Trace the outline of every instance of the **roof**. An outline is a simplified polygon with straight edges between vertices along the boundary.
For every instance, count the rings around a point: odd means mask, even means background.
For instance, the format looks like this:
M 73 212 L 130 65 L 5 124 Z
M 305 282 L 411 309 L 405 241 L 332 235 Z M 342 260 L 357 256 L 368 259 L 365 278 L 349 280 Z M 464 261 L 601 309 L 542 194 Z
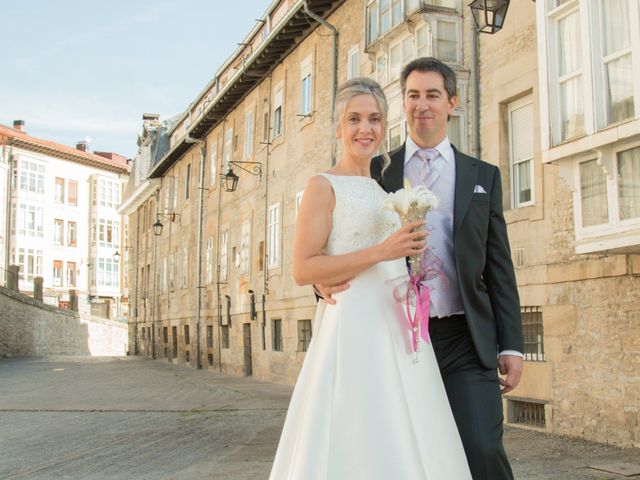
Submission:
M 160 177 L 193 146 L 193 139 L 202 140 L 258 85 L 272 72 L 274 68 L 320 24 L 304 12 L 304 2 L 298 1 L 293 3 L 283 19 L 269 35 L 268 40 L 261 44 L 243 64 L 242 68 L 237 73 L 215 96 L 199 118 L 190 127 L 185 136 L 178 140 L 164 157 L 150 169 L 150 178 Z M 309 7 L 316 15 L 326 18 L 346 0 L 305 0 Z M 268 10 L 275 9 L 276 2 Z M 225 65 L 233 63 L 230 58 Z M 235 60 L 239 51 L 231 58 Z M 198 97 L 203 98 L 204 91 Z M 184 118 L 186 113 L 179 118 Z M 211 81 L 205 90 L 209 88 Z
M 98 155 L 90 152 L 85 152 L 69 146 L 31 136 L 19 130 L 9 127 L 0 124 L 0 143 L 17 147 L 27 150 L 105 170 L 117 173 L 128 174 L 130 169 L 125 157 L 116 154 L 105 156 Z

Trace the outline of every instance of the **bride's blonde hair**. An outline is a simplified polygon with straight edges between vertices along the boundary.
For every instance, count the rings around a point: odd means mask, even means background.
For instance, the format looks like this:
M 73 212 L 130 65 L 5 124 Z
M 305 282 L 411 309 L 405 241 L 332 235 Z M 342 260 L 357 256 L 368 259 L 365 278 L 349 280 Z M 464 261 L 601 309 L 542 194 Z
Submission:
M 388 151 L 387 132 L 388 126 L 387 122 L 388 106 L 386 97 L 381 87 L 376 81 L 366 77 L 359 77 L 347 81 L 341 84 L 336 91 L 336 95 L 332 128 L 333 141 L 332 144 L 332 157 L 335 163 L 337 152 L 337 140 L 335 134 L 341 119 L 344 116 L 347 105 L 351 99 L 359 95 L 371 95 L 376 101 L 382 117 L 383 134 L 380 146 L 382 150 L 383 165 L 382 172 L 386 169 L 390 163 L 390 158 L 387 152 Z

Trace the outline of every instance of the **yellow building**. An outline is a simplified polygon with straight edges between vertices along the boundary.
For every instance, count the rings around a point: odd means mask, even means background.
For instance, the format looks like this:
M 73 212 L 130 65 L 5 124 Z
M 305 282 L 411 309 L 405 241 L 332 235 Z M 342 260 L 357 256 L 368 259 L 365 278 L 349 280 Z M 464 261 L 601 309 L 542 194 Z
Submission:
M 458 148 L 500 166 L 503 177 L 507 220 L 523 308 L 526 339 L 526 371 L 521 386 L 506 399 L 508 422 L 624 445 L 638 445 L 638 335 L 639 224 L 633 196 L 638 194 L 637 157 L 621 161 L 630 172 L 623 202 L 615 202 L 607 209 L 611 215 L 621 205 L 635 217 L 597 227 L 598 233 L 576 221 L 575 200 L 587 195 L 588 215 L 598 215 L 599 181 L 581 185 L 581 169 L 582 157 L 600 159 L 590 138 L 624 138 L 620 146 L 637 136 L 637 114 L 603 126 L 603 134 L 587 127 L 578 139 L 542 135 L 577 121 L 560 112 L 552 85 L 563 91 L 563 82 L 550 83 L 547 65 L 547 23 L 582 6 L 583 0 L 546 1 L 513 0 L 502 32 L 476 37 L 469 10 L 462 0 L 275 0 L 250 33 L 183 114 L 165 125 L 166 154 L 156 137 L 141 136 L 139 158 L 147 158 L 148 174 L 125 201 L 134 251 L 129 258 L 130 300 L 136 306 L 129 325 L 136 353 L 270 381 L 294 383 L 309 342 L 316 303 L 311 287 L 297 287 L 291 276 L 291 246 L 297 210 L 308 177 L 332 166 L 331 114 L 335 85 L 354 76 L 370 76 L 381 82 L 390 101 L 390 145 L 399 145 L 406 137 L 398 79 L 401 66 L 417 56 L 437 56 L 451 65 L 459 77 L 459 106 L 450 123 L 449 137 Z M 605 185 L 615 187 L 617 177 L 609 171 Z M 631 47 L 616 54 L 639 58 Z M 229 192 L 222 185 L 236 180 L 236 190 Z M 637 10 L 635 0 L 623 0 Z

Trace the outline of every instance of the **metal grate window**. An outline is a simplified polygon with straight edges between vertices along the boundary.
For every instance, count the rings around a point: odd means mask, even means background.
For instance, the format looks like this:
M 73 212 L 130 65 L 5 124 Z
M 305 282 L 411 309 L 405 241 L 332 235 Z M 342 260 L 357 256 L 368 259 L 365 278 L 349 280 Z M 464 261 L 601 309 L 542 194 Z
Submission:
M 307 352 L 312 336 L 312 329 L 311 320 L 298 320 L 298 351 L 303 352 Z
M 540 403 L 514 400 L 509 400 L 511 407 L 511 423 L 526 425 L 537 427 L 545 427 L 546 424 L 544 404 Z
M 521 316 L 523 328 L 524 340 L 524 359 L 530 361 L 545 361 L 544 346 L 544 338 L 542 312 L 540 307 L 526 307 L 521 307 Z
M 283 351 L 282 338 L 282 324 L 281 319 L 272 319 L 272 343 L 273 351 Z

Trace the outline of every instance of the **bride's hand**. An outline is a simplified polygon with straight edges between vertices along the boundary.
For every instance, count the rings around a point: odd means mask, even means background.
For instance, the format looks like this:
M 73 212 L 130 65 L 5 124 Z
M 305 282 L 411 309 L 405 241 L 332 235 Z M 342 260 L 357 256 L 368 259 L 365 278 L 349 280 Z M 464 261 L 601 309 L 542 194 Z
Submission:
M 379 245 L 381 261 L 392 260 L 422 253 L 427 249 L 427 240 L 428 232 L 423 230 L 417 231 L 411 231 L 416 228 L 425 225 L 424 219 L 407 224 L 395 232 Z

